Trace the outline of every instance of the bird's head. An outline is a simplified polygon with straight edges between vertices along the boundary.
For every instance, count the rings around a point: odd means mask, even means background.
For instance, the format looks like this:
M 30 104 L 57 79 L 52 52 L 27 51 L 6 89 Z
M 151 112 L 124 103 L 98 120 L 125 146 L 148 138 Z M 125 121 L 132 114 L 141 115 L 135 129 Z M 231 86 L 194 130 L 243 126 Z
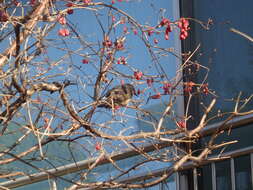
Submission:
M 138 96 L 137 95 L 137 94 L 133 85 L 131 84 L 126 84 L 122 85 L 123 90 L 125 88 L 126 89 L 126 93 L 131 95 L 131 97 L 134 95 Z

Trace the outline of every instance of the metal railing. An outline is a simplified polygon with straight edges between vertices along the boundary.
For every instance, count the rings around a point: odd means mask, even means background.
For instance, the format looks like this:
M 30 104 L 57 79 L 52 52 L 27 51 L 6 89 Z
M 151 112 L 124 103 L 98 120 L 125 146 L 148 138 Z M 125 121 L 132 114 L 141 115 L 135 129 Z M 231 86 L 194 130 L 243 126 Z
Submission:
M 13 188 L 22 186 L 42 181 L 57 177 L 62 176 L 80 171 L 86 169 L 98 159 L 93 157 L 93 159 L 85 160 L 66 165 L 51 169 L 40 172 L 23 177 L 18 178 L 4 182 L 0 183 L 0 187 L 1 186 L 9 188 Z M 224 130 L 232 128 L 241 127 L 249 123 L 253 123 L 253 113 L 248 115 L 242 116 L 235 118 L 231 120 L 224 125 L 222 121 L 214 124 L 208 125 L 202 130 L 200 131 L 200 135 L 203 137 L 211 134 L 217 130 L 218 127 Z M 122 152 L 116 153 L 111 156 L 111 160 L 117 161 L 129 158 L 140 154 L 135 150 L 129 150 Z M 155 144 L 148 145 L 141 147 L 144 152 L 151 152 L 157 149 L 157 148 L 162 149 L 171 146 L 171 143 L 168 142 L 164 143 L 165 142 L 154 145 Z M 123 180 L 125 182 L 129 182 L 134 180 L 137 181 L 144 178 L 149 178 L 161 175 L 165 171 L 163 170 L 161 171 L 155 171 L 150 174 L 145 174 L 142 176 L 140 175 Z M 240 155 L 248 154 L 253 152 L 253 147 L 245 148 L 227 153 L 224 153 L 223 156 L 229 156 L 234 157 Z M 194 162 L 186 162 L 181 169 L 181 170 L 194 167 Z M 102 165 L 110 163 L 110 160 L 105 159 L 98 163 L 98 165 Z M 180 138 L 184 135 L 179 134 L 174 138 Z M 206 164 L 212 162 L 207 160 L 202 163 Z M 169 171 L 169 168 L 165 169 Z

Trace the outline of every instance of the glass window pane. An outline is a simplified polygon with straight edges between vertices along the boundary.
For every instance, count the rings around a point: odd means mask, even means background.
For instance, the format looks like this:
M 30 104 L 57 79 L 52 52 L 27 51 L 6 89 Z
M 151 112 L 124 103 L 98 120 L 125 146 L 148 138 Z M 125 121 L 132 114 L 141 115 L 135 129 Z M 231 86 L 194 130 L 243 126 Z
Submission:
M 242 92 L 242 99 L 251 96 L 253 87 L 252 81 L 253 77 L 252 73 L 253 67 L 253 43 L 238 35 L 229 31 L 231 27 L 235 28 L 252 36 L 253 32 L 252 21 L 251 19 L 253 15 L 252 8 L 253 4 L 253 0 L 245 0 L 244 3 L 240 3 L 236 0 L 225 1 L 215 0 L 202 0 L 193 2 L 193 17 L 198 20 L 206 22 L 211 18 L 213 25 L 211 25 L 209 30 L 205 30 L 199 23 L 192 22 L 192 27 L 193 29 L 191 35 L 194 35 L 194 39 L 191 43 L 191 48 L 197 47 L 197 43 L 202 45 L 196 56 L 196 58 L 201 65 L 210 69 L 210 71 L 201 68 L 198 74 L 198 83 L 202 83 L 204 79 L 208 74 L 208 79 L 204 82 L 209 84 L 209 88 L 217 95 L 218 99 L 213 114 L 217 114 L 218 109 L 224 112 L 232 111 L 235 104 L 233 99 L 237 97 L 240 92 Z M 199 98 L 206 105 L 208 105 L 213 97 L 212 95 L 201 94 Z M 252 108 L 253 101 L 250 101 L 248 105 L 244 110 Z M 201 113 L 202 107 L 198 107 Z
M 205 190 L 212 190 L 212 174 L 211 165 L 206 165 L 202 167 L 197 169 L 198 181 L 198 187 L 200 190 L 204 189 Z
M 175 175 L 172 176 L 167 179 L 167 180 L 162 183 L 162 190 L 176 190 L 176 183 L 175 179 L 176 181 Z
M 166 180 L 161 183 L 158 184 L 152 187 L 140 189 L 143 190 L 176 190 L 176 188 L 175 175 L 173 175 Z M 149 182 L 155 180 L 153 179 L 149 180 L 145 180 L 145 182 Z
M 216 165 L 216 182 L 217 190 L 231 190 L 231 182 L 230 165 L 230 160 L 225 160 L 227 161 L 218 162 Z
M 183 171 L 179 173 L 179 189 L 182 190 L 189 190 L 193 189 L 194 185 L 193 187 L 193 170 L 185 170 L 187 171 Z
M 236 190 L 250 190 L 252 189 L 251 172 L 250 155 L 245 155 L 247 156 L 242 156 L 234 159 L 235 167 L 235 178 Z
M 252 85 L 251 81 L 253 76 L 251 72 L 253 68 L 252 60 L 253 44 L 241 37 L 229 31 L 230 26 L 249 34 L 253 34 L 253 27 L 251 27 L 251 18 L 253 14 L 251 7 L 253 6 L 253 1 L 248 0 L 244 3 L 240 3 L 236 0 L 229 1 L 229 7 L 227 2 L 216 0 L 207 6 L 207 1 L 199 1 L 196 4 L 196 17 L 202 20 L 207 20 L 208 18 L 212 18 L 214 25 L 210 31 L 204 31 L 198 24 L 195 35 L 197 43 L 202 43 L 202 56 L 200 57 L 201 63 L 210 68 L 209 77 L 208 81 L 211 88 L 216 91 L 219 96 L 220 101 L 217 104 L 217 109 L 220 109 L 224 111 L 230 111 L 234 105 L 228 101 L 226 103 L 225 99 L 234 98 L 242 91 L 244 98 L 252 94 Z M 244 10 L 242 11 L 234 12 L 234 7 L 237 7 L 237 10 Z
M 234 128 L 233 130 L 224 132 L 217 137 L 215 141 L 216 144 L 237 140 L 239 142 L 230 145 L 225 148 L 225 150 L 224 151 L 224 147 L 217 149 L 212 152 L 213 155 L 219 154 L 221 151 L 222 150 L 225 152 L 231 151 L 243 148 L 248 147 L 253 145 L 252 137 L 253 129 L 252 124 L 248 124 L 238 128 Z M 201 139 L 202 147 L 205 147 L 208 142 L 209 142 L 210 138 L 209 136 Z

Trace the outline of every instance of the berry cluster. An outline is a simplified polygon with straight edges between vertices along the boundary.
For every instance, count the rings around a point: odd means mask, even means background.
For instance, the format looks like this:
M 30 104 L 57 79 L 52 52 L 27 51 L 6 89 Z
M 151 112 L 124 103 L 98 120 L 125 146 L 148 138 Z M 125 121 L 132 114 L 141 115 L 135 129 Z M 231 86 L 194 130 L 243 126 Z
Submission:
M 135 73 L 134 71 L 134 76 L 136 80 L 140 80 L 142 78 L 143 74 L 141 71 L 136 71 Z
M 124 48 L 124 40 L 119 39 L 115 41 L 114 44 L 115 48 L 118 50 L 123 50 Z
M 170 19 L 165 18 L 164 17 L 160 23 L 160 26 L 163 27 L 165 26 L 166 27 L 165 34 L 165 39 L 168 40 L 169 38 L 169 33 L 172 32 L 171 24 L 169 20 Z
M 170 89 L 172 86 L 173 85 L 167 82 L 165 83 L 164 83 L 163 87 L 162 87 L 164 91 L 165 96 L 166 94 L 170 94 Z
M 204 84 L 201 86 L 201 88 L 202 92 L 207 95 L 209 92 L 208 83 Z
M 177 24 L 177 25 L 180 29 L 180 38 L 181 40 L 185 40 L 188 36 L 188 30 L 190 30 L 189 25 L 189 21 L 187 19 L 183 18 L 181 18 Z
M 184 91 L 187 93 L 191 93 L 193 88 L 193 86 L 197 85 L 193 82 L 191 81 L 189 82 L 185 82 L 184 86 L 185 84 Z
M 108 36 L 106 36 L 102 44 L 103 44 L 104 47 L 108 48 L 112 47 L 112 42 Z
M 125 57 L 123 56 L 122 55 L 119 59 L 118 57 L 117 64 L 121 64 L 125 65 L 127 62 Z
M 177 25 L 180 30 L 180 38 L 181 40 L 185 40 L 188 36 L 188 30 L 190 29 L 189 26 L 189 21 L 187 19 L 183 18 L 182 18 L 177 22 L 176 23 Z M 165 32 L 165 40 L 168 40 L 169 38 L 169 33 L 172 32 L 172 29 L 170 20 L 167 18 L 163 18 L 158 26 L 159 27 L 166 27 Z
M 66 28 L 61 28 L 60 30 L 59 28 L 58 35 L 64 37 L 65 37 L 70 35 L 70 31 Z M 59 15 L 57 18 L 57 20 L 60 24 L 64 26 L 64 25 L 68 24 L 67 23 L 66 19 L 64 15 Z

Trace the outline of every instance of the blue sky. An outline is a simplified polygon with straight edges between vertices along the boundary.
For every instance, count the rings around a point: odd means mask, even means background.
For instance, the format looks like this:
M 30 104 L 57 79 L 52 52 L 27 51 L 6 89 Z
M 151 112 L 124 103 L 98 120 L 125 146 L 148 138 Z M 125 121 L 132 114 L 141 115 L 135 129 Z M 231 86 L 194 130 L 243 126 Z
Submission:
M 33 69 L 29 71 L 31 76 L 36 72 L 40 73 L 39 69 L 51 69 L 47 76 L 64 73 L 64 76 L 56 76 L 52 77 L 51 81 L 62 81 L 66 79 L 79 82 L 77 86 L 69 87 L 65 90 L 69 93 L 69 98 L 76 108 L 86 105 L 92 101 L 93 89 L 99 66 L 99 59 L 97 55 L 93 55 L 91 49 L 80 45 L 79 41 L 75 37 L 72 31 L 71 36 L 62 38 L 58 36 L 58 30 L 64 27 L 59 24 L 46 39 L 44 43 L 49 47 L 46 54 L 35 60 Z M 146 77 L 153 75 L 160 75 L 162 66 L 166 76 L 164 80 L 172 80 L 175 75 L 176 69 L 179 63 L 175 56 L 167 53 L 160 56 L 158 62 L 154 62 L 150 54 L 139 37 L 133 34 L 130 24 L 126 23 L 118 26 L 116 31 L 113 31 L 110 36 L 112 40 L 123 35 L 123 28 L 127 27 L 129 32 L 126 36 L 125 50 L 117 53 L 117 57 L 123 56 L 127 58 L 128 66 L 120 65 L 116 65 L 116 70 L 132 77 L 134 70 L 139 70 L 143 72 Z M 172 21 L 178 19 L 179 11 L 177 7 L 177 0 L 144 0 L 140 1 L 136 0 L 120 3 L 116 1 L 114 6 L 119 8 L 126 12 L 137 20 L 142 25 L 156 26 L 160 22 L 162 17 L 168 18 Z M 67 16 L 68 22 L 72 23 L 75 30 L 82 34 L 82 38 L 97 51 L 103 39 L 102 31 L 96 19 L 94 11 L 82 9 L 80 10 L 74 10 L 73 14 Z M 122 112 L 128 117 L 124 124 L 120 114 L 117 117 L 118 121 L 111 125 L 115 134 L 122 130 L 127 126 L 130 130 L 126 134 L 131 134 L 139 129 L 135 119 L 136 113 L 122 108 Z M 178 31 L 173 31 L 170 36 L 169 40 L 164 40 L 164 35 L 153 34 L 149 39 L 151 44 L 154 45 L 153 38 L 157 38 L 159 42 L 158 45 L 164 48 L 173 48 L 179 53 L 180 43 L 178 36 Z M 122 79 L 126 82 L 134 83 L 136 88 L 142 89 L 146 88 L 146 80 L 137 81 L 124 77 L 117 77 L 110 73 L 108 77 L 113 82 L 109 88 L 119 84 Z M 145 94 L 135 98 L 146 103 L 147 98 L 161 89 L 161 80 L 153 86 L 154 87 L 147 90 Z M 93 116 L 95 122 L 103 122 L 112 117 L 111 111 L 106 110 L 102 110 Z M 111 22 L 111 17 L 107 18 L 108 9 L 104 9 L 99 11 L 98 19 L 106 30 L 108 26 L 108 21 Z M 43 93 L 39 96 L 43 97 L 45 102 L 49 100 L 52 105 L 56 105 L 59 100 L 57 92 L 51 95 Z M 119 142 L 106 141 L 105 145 L 110 152 L 122 151 L 121 146 L 113 146 Z M 162 102 L 166 102 L 167 95 L 161 100 L 151 100 L 147 106 L 144 103 L 143 108 L 149 108 Z M 163 167 L 160 163 L 156 164 L 152 163 L 152 167 L 148 166 L 146 168 Z M 84 58 L 89 59 L 89 64 L 85 65 L 81 63 Z M 61 59 L 64 59 L 55 67 L 50 67 Z M 112 12 L 118 21 L 120 17 L 116 12 Z M 89 148 L 95 150 L 91 143 Z M 53 125 L 57 126 L 57 120 Z M 112 133 L 111 128 L 108 132 Z M 83 144 L 87 143 L 82 141 Z M 140 31 L 137 33 L 140 35 Z

